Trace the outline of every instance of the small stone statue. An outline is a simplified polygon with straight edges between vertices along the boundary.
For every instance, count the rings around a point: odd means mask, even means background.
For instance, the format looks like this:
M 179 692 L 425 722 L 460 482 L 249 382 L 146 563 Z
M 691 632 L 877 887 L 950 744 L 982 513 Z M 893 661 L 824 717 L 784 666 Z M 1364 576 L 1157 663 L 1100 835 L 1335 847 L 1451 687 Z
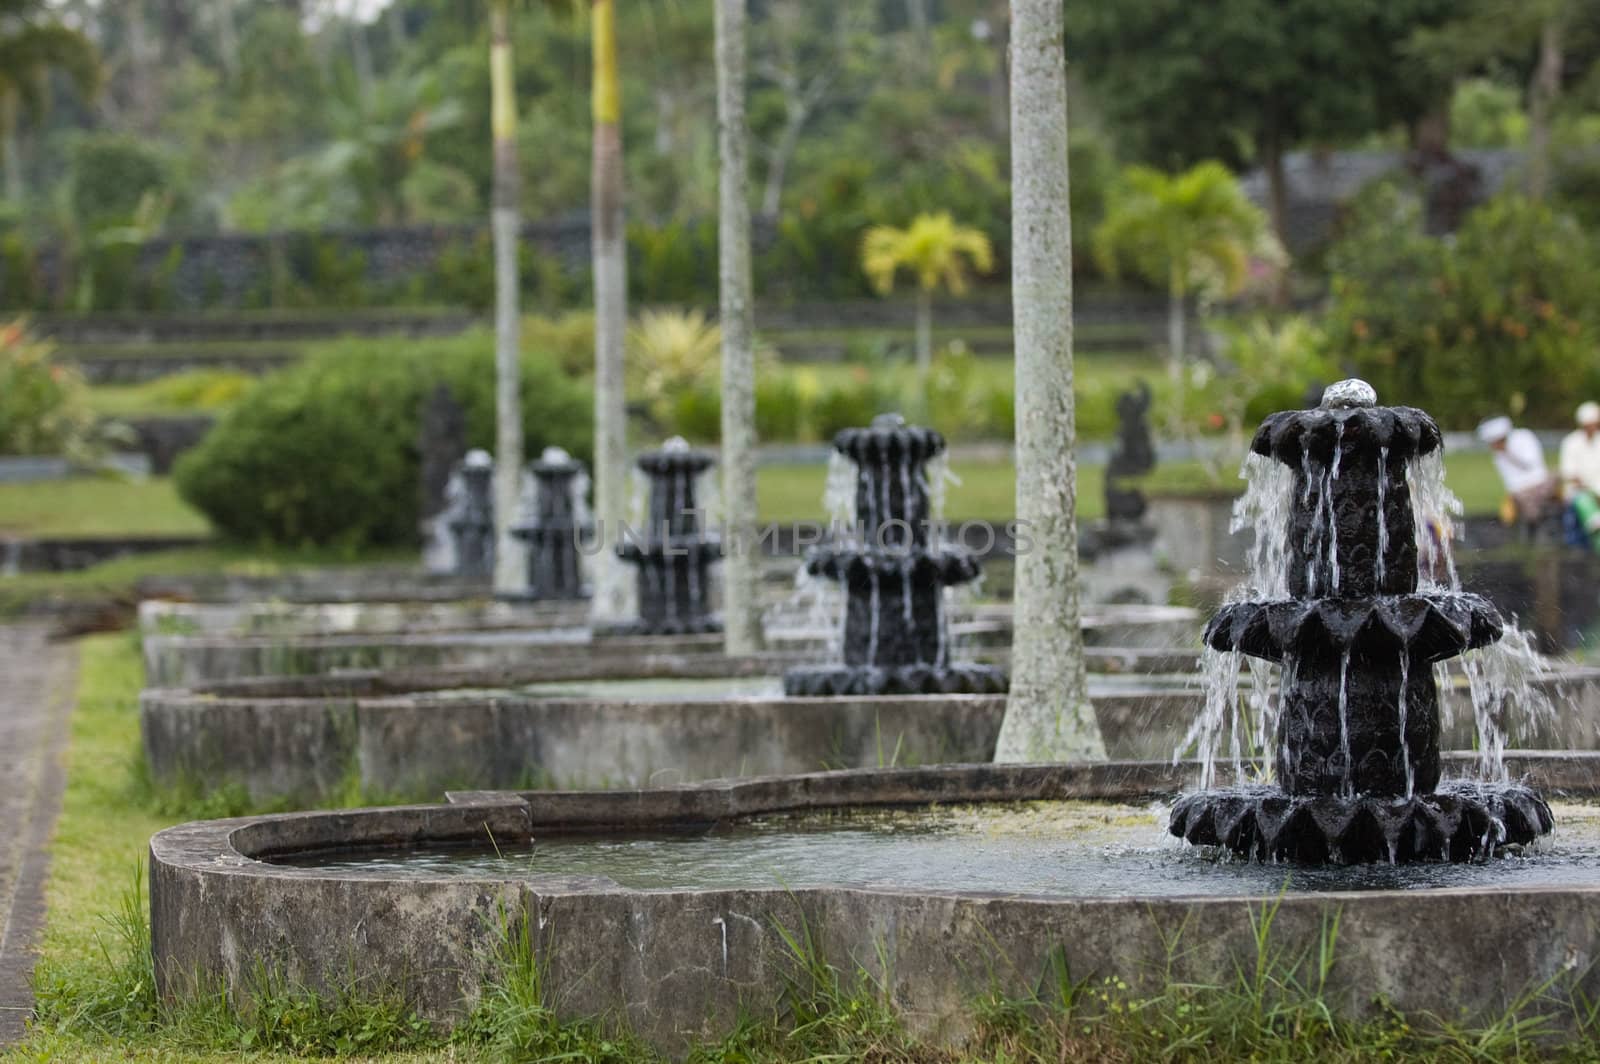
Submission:
M 879 415 L 867 429 L 846 429 L 835 435 L 834 448 L 856 466 L 855 514 L 866 540 L 858 545 L 840 544 L 814 550 L 806 559 L 808 572 L 843 584 L 846 595 L 841 664 L 791 668 L 783 677 L 786 695 L 817 696 L 1004 692 L 1008 686 L 1005 671 L 993 666 L 951 662 L 943 600 L 945 587 L 972 581 L 979 573 L 979 562 L 961 547 L 930 543 L 931 505 L 925 464 L 946 449 L 943 436 L 931 429 L 908 425 L 898 414 Z
M 446 490 L 447 506 L 442 516 L 454 546 L 456 573 L 463 576 L 486 577 L 493 572 L 495 535 L 492 491 L 493 459 L 487 451 L 476 449 L 468 452 L 453 472 Z
M 649 521 L 641 541 L 627 540 L 616 545 L 617 556 L 638 568 L 639 621 L 628 629 L 645 634 L 689 634 L 721 631 L 721 622 L 711 611 L 710 565 L 721 556 L 720 542 L 702 528 L 696 497 L 695 479 L 715 463 L 713 454 L 693 449 L 680 437 L 672 437 L 659 449 L 641 454 L 635 463 L 650 481 Z
M 560 447 L 549 447 L 527 467 L 522 512 L 510 532 L 527 544 L 528 597 L 535 599 L 579 599 L 587 596 L 582 582 L 578 537 L 591 528 L 583 504 L 584 468 Z
M 1138 522 L 1143 516 L 1148 505 L 1140 490 L 1119 483 L 1122 479 L 1143 476 L 1155 467 L 1155 455 L 1147 419 L 1152 397 L 1149 386 L 1141 380 L 1137 389 L 1120 394 L 1116 403 L 1119 421 L 1116 445 L 1108 464 L 1105 489 L 1107 518 L 1115 522 Z

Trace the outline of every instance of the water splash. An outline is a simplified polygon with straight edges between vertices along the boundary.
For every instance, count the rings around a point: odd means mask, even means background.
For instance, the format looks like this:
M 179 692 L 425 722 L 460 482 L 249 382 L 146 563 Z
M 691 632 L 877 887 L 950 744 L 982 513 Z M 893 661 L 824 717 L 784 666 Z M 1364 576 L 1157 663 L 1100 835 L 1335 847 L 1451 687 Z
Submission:
M 1348 701 L 1348 675 L 1351 656 L 1350 651 L 1347 647 L 1341 654 L 1340 661 L 1338 708 L 1341 750 L 1343 763 L 1341 789 L 1346 796 L 1353 796 L 1353 770 L 1349 730 Z
M 1252 452 L 1246 456 L 1238 476 L 1246 481 L 1246 491 L 1234 504 L 1229 532 L 1251 531 L 1254 535 L 1249 555 L 1248 578 L 1229 593 L 1229 601 L 1241 601 L 1252 597 L 1274 599 L 1287 597 L 1288 524 L 1293 502 L 1294 473 L 1288 466 Z
M 836 450 L 831 450 L 829 459 L 822 502 L 829 519 L 835 529 L 852 529 L 856 522 L 856 490 L 858 475 L 855 463 L 847 456 Z
M 1405 796 L 1409 799 L 1414 796 L 1415 770 L 1410 754 L 1407 732 L 1408 718 L 1408 691 L 1410 676 L 1411 655 L 1408 648 L 1402 648 L 1399 653 L 1400 657 L 1400 679 L 1398 717 L 1401 750 L 1406 780 Z
M 1501 640 L 1459 658 L 1474 715 L 1480 776 L 1487 780 L 1506 781 L 1509 777 L 1503 759 L 1509 736 L 1525 739 L 1556 720 L 1556 709 L 1541 679 L 1545 666 L 1528 633 L 1507 622 Z
M 929 502 L 929 510 L 928 519 L 935 524 L 942 524 L 945 515 L 947 488 L 952 485 L 960 487 L 962 480 L 951 468 L 948 450 L 942 450 L 925 463 L 925 488 Z
M 1336 435 L 1331 467 L 1324 488 L 1324 495 L 1327 501 L 1329 553 L 1332 591 L 1337 595 L 1340 585 L 1340 569 L 1338 557 L 1338 517 L 1334 504 L 1334 485 L 1339 480 L 1344 430 L 1344 422 L 1340 421 L 1335 424 Z
M 1417 536 L 1419 567 L 1419 590 L 1462 590 L 1453 555 L 1452 542 L 1459 534 L 1459 524 L 1455 519 L 1464 513 L 1462 503 L 1446 485 L 1442 452 L 1437 450 L 1408 462 L 1407 472 Z
M 1236 736 L 1239 711 L 1239 678 L 1242 655 L 1231 652 L 1220 652 L 1208 647 L 1201 654 L 1201 666 L 1205 695 L 1201 711 L 1192 722 L 1183 741 L 1174 753 L 1173 763 L 1177 764 L 1189 750 L 1193 750 L 1200 763 L 1200 785 L 1203 790 L 1214 786 L 1217 756 L 1224 733 L 1230 729 Z M 1236 772 L 1240 769 L 1241 757 L 1236 739 L 1231 754 Z
M 1389 544 L 1389 537 L 1386 510 L 1386 502 L 1388 478 L 1387 474 L 1389 446 L 1380 446 L 1378 472 L 1376 484 L 1377 503 L 1377 529 L 1376 580 L 1375 587 L 1378 593 L 1382 595 L 1385 576 L 1385 560 Z

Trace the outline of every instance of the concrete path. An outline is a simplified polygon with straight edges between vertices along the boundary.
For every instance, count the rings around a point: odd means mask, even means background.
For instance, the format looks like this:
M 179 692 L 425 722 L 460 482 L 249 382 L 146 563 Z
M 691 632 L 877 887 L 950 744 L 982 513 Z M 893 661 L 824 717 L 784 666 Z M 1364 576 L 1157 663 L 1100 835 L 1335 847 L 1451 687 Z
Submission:
M 71 644 L 49 642 L 45 626 L 0 626 L 0 976 L 0 1047 L 20 1039 L 33 1004 L 29 982 L 45 917 L 44 886 L 48 871 L 48 844 L 60 806 L 64 782 L 63 758 L 75 688 L 77 657 Z

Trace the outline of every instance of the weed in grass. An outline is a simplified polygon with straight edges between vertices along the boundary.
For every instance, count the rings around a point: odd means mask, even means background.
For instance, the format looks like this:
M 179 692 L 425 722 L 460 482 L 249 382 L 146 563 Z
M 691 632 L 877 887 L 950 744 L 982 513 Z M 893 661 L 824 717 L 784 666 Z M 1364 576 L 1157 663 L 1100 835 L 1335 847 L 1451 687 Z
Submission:
M 631 1064 L 655 1059 L 655 1054 L 626 1034 L 608 1034 L 599 1022 L 576 1023 L 559 1021 L 547 997 L 546 965 L 535 945 L 533 928 L 527 920 L 510 915 L 502 905 L 495 913 L 489 969 L 492 973 L 475 1010 L 455 1032 L 456 1043 L 483 1047 L 496 1059 L 520 1061 L 581 1061 L 587 1064 Z

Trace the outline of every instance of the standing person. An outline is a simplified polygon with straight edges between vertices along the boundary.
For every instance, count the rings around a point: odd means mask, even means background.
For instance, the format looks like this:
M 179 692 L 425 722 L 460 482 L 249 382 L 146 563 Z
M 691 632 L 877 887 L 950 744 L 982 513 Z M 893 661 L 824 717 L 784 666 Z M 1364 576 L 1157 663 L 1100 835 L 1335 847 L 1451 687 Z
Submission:
M 1600 404 L 1590 401 L 1579 406 L 1576 415 L 1578 428 L 1563 439 L 1560 450 L 1559 468 L 1564 498 L 1568 504 L 1567 519 L 1569 541 L 1576 545 L 1591 546 L 1600 532 Z
M 1507 520 L 1518 520 L 1527 528 L 1534 526 L 1549 512 L 1556 495 L 1556 484 L 1549 472 L 1539 440 L 1531 430 L 1514 427 L 1510 417 L 1498 416 L 1485 420 L 1477 429 L 1478 437 L 1489 447 L 1495 465 L 1515 512 Z

